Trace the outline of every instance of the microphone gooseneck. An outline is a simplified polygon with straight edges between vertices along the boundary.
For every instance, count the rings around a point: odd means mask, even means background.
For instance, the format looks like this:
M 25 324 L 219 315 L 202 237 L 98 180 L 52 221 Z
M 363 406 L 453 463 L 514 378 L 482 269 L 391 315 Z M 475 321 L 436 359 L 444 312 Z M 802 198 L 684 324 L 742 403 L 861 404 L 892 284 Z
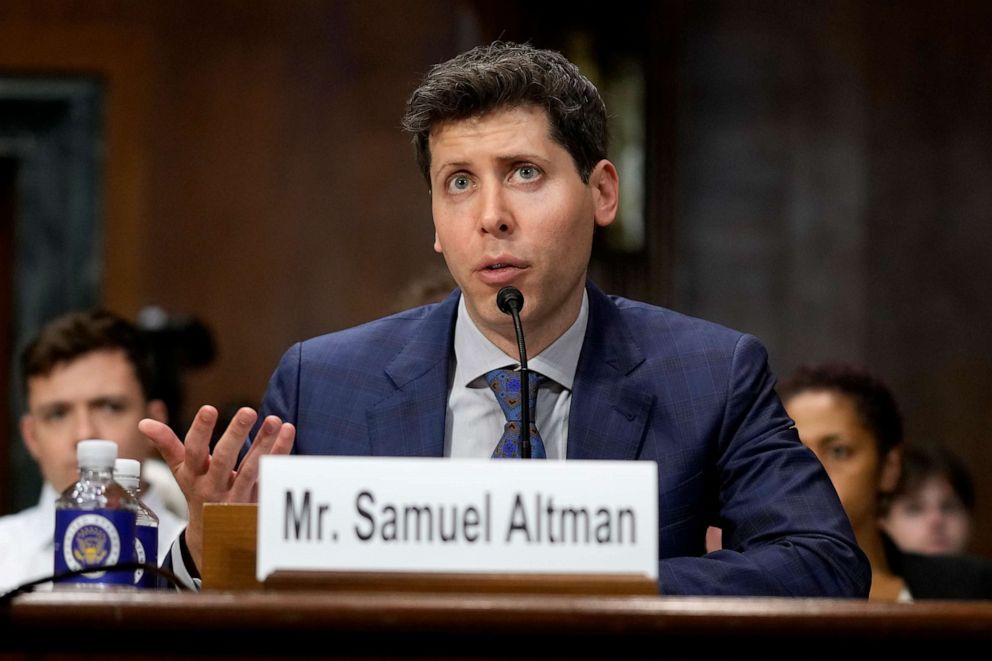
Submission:
M 531 459 L 531 450 L 530 433 L 531 421 L 529 401 L 529 374 L 527 366 L 527 356 L 520 314 L 524 304 L 524 297 L 518 289 L 512 286 L 506 286 L 499 290 L 496 297 L 497 307 L 504 313 L 512 316 L 518 347 L 520 367 L 521 409 L 522 427 L 520 435 L 521 458 Z

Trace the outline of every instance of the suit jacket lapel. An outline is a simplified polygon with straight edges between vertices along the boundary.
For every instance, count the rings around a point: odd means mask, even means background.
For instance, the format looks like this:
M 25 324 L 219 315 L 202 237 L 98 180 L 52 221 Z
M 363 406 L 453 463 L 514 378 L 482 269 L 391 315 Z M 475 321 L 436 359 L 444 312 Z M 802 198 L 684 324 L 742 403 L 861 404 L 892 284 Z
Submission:
M 397 390 L 368 410 L 367 417 L 372 454 L 376 456 L 443 456 L 448 392 L 448 372 L 453 342 L 453 332 L 460 292 L 456 291 L 429 312 L 408 344 L 386 367 L 385 372 Z
M 647 422 L 655 400 L 653 389 L 645 386 L 635 371 L 645 358 L 630 334 L 615 304 L 591 282 L 587 286 L 589 302 L 589 319 L 574 383 L 570 413 L 567 452 L 568 459 L 607 459 L 628 460 L 637 458 L 642 443 Z

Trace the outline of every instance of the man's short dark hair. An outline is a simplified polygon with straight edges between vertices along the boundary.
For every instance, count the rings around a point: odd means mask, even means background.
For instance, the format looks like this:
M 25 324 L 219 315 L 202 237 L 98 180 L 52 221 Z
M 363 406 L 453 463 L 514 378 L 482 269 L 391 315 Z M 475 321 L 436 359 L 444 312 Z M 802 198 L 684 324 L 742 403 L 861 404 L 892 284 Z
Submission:
M 853 404 L 860 421 L 876 440 L 879 455 L 883 457 L 891 450 L 903 442 L 903 430 L 902 417 L 891 391 L 881 380 L 864 368 L 840 363 L 825 363 L 800 367 L 779 385 L 778 391 L 783 401 L 806 391 L 831 391 L 847 397 Z
M 606 157 L 608 144 L 606 107 L 595 86 L 560 52 L 535 48 L 529 45 L 498 41 L 486 46 L 479 46 L 431 68 L 421 83 L 408 100 L 402 128 L 413 135 L 417 161 L 430 188 L 431 158 L 429 140 L 431 131 L 444 122 L 478 116 L 497 109 L 527 106 L 544 108 L 548 117 L 552 139 L 564 147 L 572 157 L 582 181 L 586 183 L 595 165 Z
M 47 376 L 58 366 L 75 360 L 92 352 L 104 350 L 121 350 L 133 367 L 146 399 L 153 399 L 153 368 L 148 348 L 140 331 L 128 321 L 105 310 L 93 310 L 71 313 L 48 322 L 24 349 L 21 355 L 22 384 L 26 395 L 28 381 L 31 377 Z

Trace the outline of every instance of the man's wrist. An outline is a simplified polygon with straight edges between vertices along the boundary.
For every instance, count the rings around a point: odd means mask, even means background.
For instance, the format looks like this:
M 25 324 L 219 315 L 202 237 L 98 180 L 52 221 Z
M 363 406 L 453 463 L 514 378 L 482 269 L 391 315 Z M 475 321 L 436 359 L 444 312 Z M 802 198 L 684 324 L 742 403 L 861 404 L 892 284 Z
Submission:
M 194 560 L 186 539 L 186 528 L 180 533 L 179 540 L 179 544 L 183 563 L 190 577 L 196 579 L 202 579 L 197 565 Z

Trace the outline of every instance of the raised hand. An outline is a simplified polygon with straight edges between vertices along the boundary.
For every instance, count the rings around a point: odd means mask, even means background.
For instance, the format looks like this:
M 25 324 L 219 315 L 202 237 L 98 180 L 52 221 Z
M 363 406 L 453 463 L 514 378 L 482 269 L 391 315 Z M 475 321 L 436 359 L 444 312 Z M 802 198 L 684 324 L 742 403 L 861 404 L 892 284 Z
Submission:
M 213 406 L 203 406 L 198 411 L 186 435 L 184 444 L 166 424 L 147 418 L 140 421 L 139 430 L 150 439 L 171 469 L 187 500 L 189 511 L 189 523 L 186 530 L 186 542 L 195 564 L 200 567 L 202 556 L 202 507 L 204 503 L 237 503 L 256 502 L 257 496 L 258 461 L 264 454 L 289 454 L 295 437 L 295 426 L 282 422 L 277 416 L 268 416 L 263 422 L 243 460 L 236 468 L 237 458 L 252 427 L 257 419 L 257 413 L 251 408 L 242 408 L 236 413 L 211 454 L 210 441 L 219 414 Z

